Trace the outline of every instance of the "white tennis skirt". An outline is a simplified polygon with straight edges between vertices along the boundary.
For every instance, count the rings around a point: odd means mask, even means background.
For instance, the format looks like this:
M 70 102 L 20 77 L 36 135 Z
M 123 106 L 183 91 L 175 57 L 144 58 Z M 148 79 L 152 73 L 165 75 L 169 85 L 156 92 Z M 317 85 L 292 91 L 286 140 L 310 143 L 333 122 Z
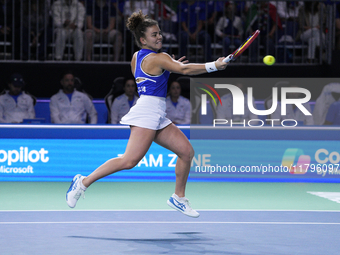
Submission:
M 130 110 L 126 115 L 124 115 L 120 122 L 122 124 L 136 126 L 149 129 L 155 130 L 159 130 L 164 128 L 172 123 L 166 116 L 166 98 L 160 97 L 155 96 L 141 95 L 134 106 Z

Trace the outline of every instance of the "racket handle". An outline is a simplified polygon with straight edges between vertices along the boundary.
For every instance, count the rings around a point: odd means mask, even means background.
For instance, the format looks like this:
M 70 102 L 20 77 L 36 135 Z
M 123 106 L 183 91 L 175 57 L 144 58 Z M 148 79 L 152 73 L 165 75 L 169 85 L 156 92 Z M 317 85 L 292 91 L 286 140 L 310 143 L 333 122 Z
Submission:
M 231 54 L 227 56 L 223 61 L 223 62 L 227 63 L 231 61 L 233 59 L 233 55 Z

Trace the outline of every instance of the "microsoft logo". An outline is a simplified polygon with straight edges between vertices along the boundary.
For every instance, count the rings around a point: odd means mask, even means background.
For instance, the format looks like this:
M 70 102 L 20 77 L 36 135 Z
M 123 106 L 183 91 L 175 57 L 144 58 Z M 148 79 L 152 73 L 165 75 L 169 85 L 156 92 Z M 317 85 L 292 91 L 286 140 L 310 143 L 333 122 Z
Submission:
M 293 174 L 305 174 L 307 171 L 311 161 L 311 157 L 307 155 L 304 155 L 304 151 L 302 149 L 296 148 L 290 148 L 286 149 L 282 158 L 282 165 L 283 167 L 287 167 L 290 169 L 290 173 Z

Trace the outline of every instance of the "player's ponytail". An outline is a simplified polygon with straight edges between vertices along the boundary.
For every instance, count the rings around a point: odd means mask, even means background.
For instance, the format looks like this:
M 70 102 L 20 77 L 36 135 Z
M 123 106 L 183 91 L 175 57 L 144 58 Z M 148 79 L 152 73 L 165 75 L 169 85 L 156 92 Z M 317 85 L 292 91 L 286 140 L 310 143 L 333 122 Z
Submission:
M 128 19 L 126 25 L 133 35 L 136 43 L 139 48 L 142 48 L 142 43 L 141 45 L 140 39 L 141 37 L 145 38 L 145 33 L 148 27 L 156 25 L 158 25 L 158 22 L 150 18 L 146 15 L 143 14 L 141 10 L 138 12 L 134 12 Z

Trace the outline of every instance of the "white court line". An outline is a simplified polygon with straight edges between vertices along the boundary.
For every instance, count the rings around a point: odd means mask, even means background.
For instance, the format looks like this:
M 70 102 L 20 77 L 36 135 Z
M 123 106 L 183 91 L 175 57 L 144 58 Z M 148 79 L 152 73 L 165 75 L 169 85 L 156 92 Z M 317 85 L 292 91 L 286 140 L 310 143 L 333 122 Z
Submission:
M 0 129 L 3 128 L 26 128 L 31 129 L 35 128 L 50 129 L 130 129 L 130 126 L 124 125 L 102 125 L 98 124 L 94 125 L 82 125 L 74 124 L 76 125 L 60 124 L 54 124 L 50 125 L 46 124 L 42 125 L 22 124 L 0 124 Z M 190 129 L 190 125 L 185 125 L 183 126 L 179 126 L 180 129 Z
M 36 224 L 256 224 L 277 225 L 340 225 L 340 223 L 334 222 L 219 222 L 203 221 L 199 222 L 193 221 L 66 221 L 62 222 L 0 222 L 0 225 L 13 225 Z
M 178 212 L 172 209 L 128 209 L 130 210 L 124 209 L 76 209 L 56 210 L 1 210 L 0 208 L 0 213 L 5 212 Z M 197 211 L 204 212 L 327 212 L 340 213 L 340 210 L 284 210 L 276 209 L 278 210 L 272 209 L 196 209 Z

